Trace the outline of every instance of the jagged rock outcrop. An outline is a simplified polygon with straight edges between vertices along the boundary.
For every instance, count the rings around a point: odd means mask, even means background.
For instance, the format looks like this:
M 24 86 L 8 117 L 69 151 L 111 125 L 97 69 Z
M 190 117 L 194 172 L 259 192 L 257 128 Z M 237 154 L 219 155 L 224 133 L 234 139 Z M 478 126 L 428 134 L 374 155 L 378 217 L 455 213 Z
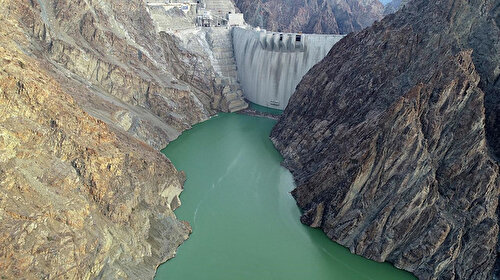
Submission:
M 301 221 L 310 226 L 322 228 L 329 238 L 347 247 L 353 252 L 378 261 L 390 261 L 397 267 L 410 271 L 421 279 L 492 279 L 494 264 L 497 256 L 498 224 L 497 209 L 500 184 L 498 163 L 498 106 L 500 63 L 499 0 L 468 1 L 462 0 L 413 0 L 398 12 L 358 33 L 349 35 L 335 45 L 325 59 L 309 71 L 299 85 L 283 115 L 272 131 L 271 138 L 284 157 L 284 164 L 294 175 L 297 185 L 293 195 L 304 212 Z
M 295 0 L 291 1 L 275 0 L 266 1 L 258 0 L 235 0 L 236 5 L 244 14 L 246 22 L 254 26 L 258 26 L 271 31 L 315 33 L 340 34 L 346 34 L 354 31 L 358 31 L 372 24 L 373 22 L 382 18 L 384 9 L 383 5 L 377 0 L 331 0 L 325 1 L 319 0 L 313 1 Z
M 385 5 L 384 8 L 384 15 L 387 15 L 393 13 L 397 11 L 402 7 L 407 4 L 409 0 L 393 0 Z
M 83 106 L 86 111 L 112 125 L 123 124 L 121 128 L 158 149 L 163 147 L 191 125 L 206 119 L 218 110 L 211 105 L 214 99 L 220 98 L 222 89 L 218 89 L 212 80 L 215 74 L 209 60 L 191 52 L 182 46 L 180 40 L 164 32 L 157 32 L 143 1 L 98 2 L 53 0 L 32 1 L 27 3 L 13 0 L 6 1 L 5 14 L 12 19 L 18 16 L 18 25 L 32 39 L 30 49 L 36 57 L 47 62 L 44 66 L 53 71 L 59 81 L 67 87 L 77 102 Z
M 187 238 L 190 231 L 189 225 L 177 220 L 173 212 L 180 204 L 179 197 L 184 177 L 158 150 L 192 125 L 206 119 L 220 108 L 213 101 L 220 100 L 222 90 L 213 81 L 215 74 L 209 60 L 185 48 L 181 40 L 164 32 L 157 32 L 142 0 L 123 1 L 51 0 L 22 1 L 18 0 L 0 0 L 0 145 L 0 279 L 151 279 L 158 265 L 173 256 L 177 247 Z
M 141 279 L 152 278 L 157 265 L 174 255 L 176 249 L 188 236 L 189 226 L 176 220 L 173 210 L 180 205 L 178 196 L 182 189 L 184 175 L 178 172 L 166 158 L 152 148 L 92 117 L 85 113 L 50 75 L 41 71 L 42 66 L 38 62 L 15 49 L 15 43 L 5 45 L 6 33 L 2 30 L 0 86 L 0 206 L 0 278 L 5 279 L 88 279 L 95 278 L 114 279 L 118 278 Z

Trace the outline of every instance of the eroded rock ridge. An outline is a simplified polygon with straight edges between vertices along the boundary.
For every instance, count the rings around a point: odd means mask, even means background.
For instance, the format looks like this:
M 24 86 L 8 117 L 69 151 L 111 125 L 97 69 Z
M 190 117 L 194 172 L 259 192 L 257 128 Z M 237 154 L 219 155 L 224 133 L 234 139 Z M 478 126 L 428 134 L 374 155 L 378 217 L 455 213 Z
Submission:
M 283 115 L 273 130 L 271 138 L 284 157 L 284 165 L 292 171 L 297 183 L 293 195 L 304 212 L 301 221 L 310 226 L 322 228 L 329 238 L 347 247 L 353 252 L 378 261 L 390 261 L 397 267 L 410 271 L 421 279 L 492 279 L 497 254 L 498 224 L 497 210 L 499 190 L 498 147 L 500 136 L 498 132 L 500 56 L 500 2 L 496 0 L 475 1 L 453 0 L 413 0 L 400 10 L 361 32 L 349 35 L 335 45 L 325 59 L 310 70 L 299 85 Z
M 373 22 L 382 18 L 384 10 L 384 6 L 377 0 L 343 0 L 313 1 L 295 0 L 291 1 L 275 0 L 268 1 L 256 0 L 236 0 L 235 2 L 238 8 L 244 13 L 246 22 L 254 26 L 258 26 L 271 31 L 336 34 L 346 34 L 354 31 L 358 31 L 372 24 Z
M 30 1 L 2 0 L 0 4 L 0 183 L 0 278 L 13 279 L 151 279 L 160 263 L 174 256 L 176 249 L 188 236 L 190 229 L 188 224 L 178 221 L 172 211 L 180 205 L 179 197 L 184 178 L 158 150 L 194 124 L 207 119 L 221 108 L 222 89 L 214 83 L 215 72 L 209 58 L 187 49 L 181 40 L 164 32 L 158 32 L 142 0 L 129 1 L 39 0 Z

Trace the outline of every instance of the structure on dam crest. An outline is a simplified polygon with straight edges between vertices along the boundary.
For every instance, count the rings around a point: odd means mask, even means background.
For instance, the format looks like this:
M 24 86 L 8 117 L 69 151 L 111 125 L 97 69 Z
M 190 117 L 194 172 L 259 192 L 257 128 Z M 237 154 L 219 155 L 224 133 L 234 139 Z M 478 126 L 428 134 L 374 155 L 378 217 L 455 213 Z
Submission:
M 185 36 L 193 36 L 188 41 L 195 40 L 206 46 L 204 51 L 210 59 L 216 75 L 215 79 L 216 83 L 222 90 L 224 109 L 231 112 L 245 109 L 247 105 L 243 98 L 260 105 L 283 110 L 286 106 L 297 85 L 310 68 L 324 58 L 333 45 L 341 39 L 344 35 L 329 35 L 273 32 L 253 28 L 246 26 L 242 14 L 238 12 L 231 0 L 144 0 L 159 32 L 164 31 L 180 37 Z M 195 47 L 191 42 L 191 48 Z

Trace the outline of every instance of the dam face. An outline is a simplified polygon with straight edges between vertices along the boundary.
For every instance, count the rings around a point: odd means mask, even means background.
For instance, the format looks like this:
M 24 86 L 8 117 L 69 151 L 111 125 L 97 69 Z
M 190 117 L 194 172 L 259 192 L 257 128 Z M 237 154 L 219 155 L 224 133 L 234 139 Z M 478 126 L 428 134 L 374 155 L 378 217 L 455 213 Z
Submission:
M 261 31 L 236 27 L 238 28 L 233 28 L 233 41 L 234 51 L 237 67 L 237 74 L 245 96 L 251 102 L 264 106 L 283 110 L 287 104 L 296 87 L 308 70 L 326 56 L 333 45 L 341 39 L 343 35 L 298 34 Z

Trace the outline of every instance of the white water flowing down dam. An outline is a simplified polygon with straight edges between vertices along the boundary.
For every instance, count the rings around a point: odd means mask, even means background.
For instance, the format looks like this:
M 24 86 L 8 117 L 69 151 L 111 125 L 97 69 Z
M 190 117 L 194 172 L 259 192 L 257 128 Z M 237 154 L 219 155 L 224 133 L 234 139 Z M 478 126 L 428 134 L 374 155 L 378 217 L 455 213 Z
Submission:
M 333 45 L 341 39 L 344 35 L 326 35 L 270 32 L 238 27 L 233 29 L 233 41 L 234 53 L 236 61 L 238 78 L 246 98 L 250 101 L 259 105 L 283 110 L 287 104 L 296 87 L 306 73 L 317 63 L 325 57 Z

